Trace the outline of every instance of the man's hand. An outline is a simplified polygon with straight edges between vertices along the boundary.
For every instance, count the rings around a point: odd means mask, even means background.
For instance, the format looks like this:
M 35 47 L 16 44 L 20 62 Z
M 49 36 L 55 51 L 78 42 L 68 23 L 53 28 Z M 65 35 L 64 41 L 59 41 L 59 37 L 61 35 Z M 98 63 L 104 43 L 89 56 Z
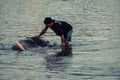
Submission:
M 39 38 L 40 36 L 39 35 L 35 35 L 35 36 L 32 37 L 34 38 Z
M 62 48 L 66 46 L 65 42 L 64 44 L 63 42 L 61 45 Z
M 62 46 L 65 46 L 65 43 L 62 43 Z

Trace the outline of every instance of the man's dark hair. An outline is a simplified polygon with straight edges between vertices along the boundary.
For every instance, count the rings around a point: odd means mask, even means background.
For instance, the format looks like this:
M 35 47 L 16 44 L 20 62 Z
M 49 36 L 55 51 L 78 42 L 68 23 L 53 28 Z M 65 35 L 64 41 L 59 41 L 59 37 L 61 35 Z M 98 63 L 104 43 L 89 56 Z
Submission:
M 52 17 L 46 17 L 44 20 L 44 24 L 49 24 L 54 21 L 50 18 Z

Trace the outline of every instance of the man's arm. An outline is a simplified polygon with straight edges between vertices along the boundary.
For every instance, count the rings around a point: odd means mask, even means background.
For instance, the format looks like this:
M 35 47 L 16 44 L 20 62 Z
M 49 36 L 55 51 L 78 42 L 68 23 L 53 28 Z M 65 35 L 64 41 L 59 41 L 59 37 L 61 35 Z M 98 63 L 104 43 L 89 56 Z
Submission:
M 38 38 L 44 34 L 44 32 L 45 34 L 48 28 L 45 27 L 45 29 L 44 27 L 38 36 Z
M 46 32 L 48 28 L 44 27 L 46 28 L 43 28 L 39 35 L 34 36 L 34 38 L 40 38 L 40 36 L 41 36 Z
M 61 44 L 64 45 L 65 45 L 65 41 L 64 34 L 62 34 L 61 37 Z

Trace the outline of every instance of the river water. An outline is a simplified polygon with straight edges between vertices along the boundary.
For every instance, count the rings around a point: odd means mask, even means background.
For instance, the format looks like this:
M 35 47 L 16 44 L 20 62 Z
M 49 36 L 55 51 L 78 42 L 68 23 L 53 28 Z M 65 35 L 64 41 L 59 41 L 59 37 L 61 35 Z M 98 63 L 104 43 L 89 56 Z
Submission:
M 0 80 L 120 80 L 120 0 L 0 0 Z M 46 16 L 49 16 L 57 20 L 63 20 L 69 22 L 73 26 L 72 47 L 74 49 L 65 52 L 72 55 L 66 56 L 55 56 L 56 53 L 61 53 L 61 49 L 57 48 L 52 49 L 42 48 L 35 48 L 31 49 L 21 52 L 11 50 L 10 47 L 14 44 L 16 40 L 20 40 L 25 39 L 23 35 L 32 36 L 38 34 L 44 26 L 43 21 Z M 60 38 L 57 36 L 49 29 L 45 35 L 43 35 L 44 39 L 53 42 L 60 44 Z

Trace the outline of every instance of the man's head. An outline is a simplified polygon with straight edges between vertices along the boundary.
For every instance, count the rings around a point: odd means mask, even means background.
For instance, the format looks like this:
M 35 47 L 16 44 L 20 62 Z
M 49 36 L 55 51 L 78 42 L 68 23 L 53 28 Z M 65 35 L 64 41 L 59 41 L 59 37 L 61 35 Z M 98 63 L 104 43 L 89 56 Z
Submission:
M 51 27 L 53 26 L 53 19 L 52 21 L 51 17 L 46 17 L 44 20 L 44 24 L 46 24 L 46 26 Z

